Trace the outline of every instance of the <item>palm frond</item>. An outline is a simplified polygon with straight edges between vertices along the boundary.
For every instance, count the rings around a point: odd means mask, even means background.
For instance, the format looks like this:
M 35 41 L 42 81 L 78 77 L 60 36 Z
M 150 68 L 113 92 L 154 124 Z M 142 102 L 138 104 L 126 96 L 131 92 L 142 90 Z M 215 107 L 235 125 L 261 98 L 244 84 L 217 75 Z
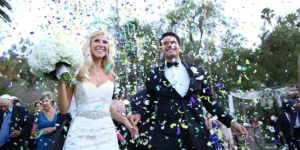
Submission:
M 8 2 L 4 0 L 0 0 L 0 6 L 3 7 L 4 7 L 11 11 L 12 9 L 12 8 Z
M 11 22 L 10 18 L 1 8 L 0 10 L 0 18 L 5 22 Z

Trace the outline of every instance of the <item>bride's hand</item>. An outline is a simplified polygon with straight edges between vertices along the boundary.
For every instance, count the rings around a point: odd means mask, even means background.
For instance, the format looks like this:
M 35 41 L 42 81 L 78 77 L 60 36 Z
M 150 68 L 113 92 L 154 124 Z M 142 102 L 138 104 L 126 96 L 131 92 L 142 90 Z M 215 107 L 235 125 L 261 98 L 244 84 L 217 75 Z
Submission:
M 131 132 L 131 138 L 136 140 L 139 134 L 138 129 L 138 128 L 132 125 L 128 119 L 126 119 L 126 121 L 125 125 L 127 129 Z

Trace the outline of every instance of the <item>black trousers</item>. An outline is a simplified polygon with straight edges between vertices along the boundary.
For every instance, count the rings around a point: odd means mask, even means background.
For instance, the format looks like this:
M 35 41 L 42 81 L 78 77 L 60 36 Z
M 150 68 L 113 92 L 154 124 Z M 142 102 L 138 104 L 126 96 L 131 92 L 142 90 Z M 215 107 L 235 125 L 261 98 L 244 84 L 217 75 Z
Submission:
M 13 147 L 10 142 L 6 142 L 0 149 L 1 150 L 12 150 L 13 148 Z
M 238 137 L 235 133 L 234 136 L 234 138 L 237 144 L 237 148 L 240 149 L 240 145 L 239 142 Z
M 294 150 L 294 148 L 293 143 L 294 143 L 290 137 L 289 138 L 285 138 L 286 141 L 288 145 L 289 150 Z
M 179 150 L 183 149 L 188 150 L 195 150 L 195 149 L 194 147 L 191 139 L 188 132 L 186 132 L 186 136 L 185 136 L 186 138 L 182 140 L 182 147 L 177 150 Z M 165 149 L 157 148 L 153 147 L 153 148 L 150 149 L 153 150 L 171 150 L 169 149 Z M 147 148 L 143 147 L 139 147 L 139 150 L 150 150 Z M 199 142 L 201 142 L 200 140 Z
M 295 147 L 299 150 L 300 150 L 300 128 L 294 128 L 294 133 L 293 134 Z
M 278 141 L 276 144 L 277 148 L 285 147 L 284 146 L 284 142 L 283 137 L 279 136 L 279 134 L 277 130 L 275 133 L 274 131 L 275 139 L 275 140 L 279 140 Z

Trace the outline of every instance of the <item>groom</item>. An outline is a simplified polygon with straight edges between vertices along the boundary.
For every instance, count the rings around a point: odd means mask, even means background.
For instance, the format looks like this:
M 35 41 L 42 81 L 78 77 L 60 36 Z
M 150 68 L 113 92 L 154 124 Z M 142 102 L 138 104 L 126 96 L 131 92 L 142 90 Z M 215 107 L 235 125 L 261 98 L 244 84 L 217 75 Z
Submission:
M 204 75 L 204 70 L 200 67 L 195 66 L 181 61 L 179 55 L 179 51 L 182 47 L 180 44 L 180 39 L 177 34 L 171 32 L 163 33 L 160 43 L 161 46 L 160 51 L 165 56 L 165 64 L 161 65 L 150 72 L 147 75 L 145 86 L 146 86 L 146 91 L 143 102 L 141 104 L 140 109 L 137 110 L 135 115 L 128 117 L 132 124 L 136 125 L 142 117 L 147 116 L 144 114 L 154 114 L 151 119 L 155 118 L 155 121 L 150 121 L 151 126 L 145 134 L 148 134 L 149 140 L 148 138 L 149 144 L 148 148 L 156 150 L 179 150 L 183 149 L 190 150 L 208 150 L 210 145 L 214 145 L 209 142 L 209 135 L 203 115 L 203 107 L 205 107 L 208 112 L 218 117 L 218 120 L 228 127 L 231 127 L 239 136 L 244 135 L 243 139 L 247 138 L 248 134 L 245 128 L 236 122 L 219 104 L 214 98 L 207 83 L 208 81 Z M 157 112 L 153 113 L 154 104 L 157 108 Z

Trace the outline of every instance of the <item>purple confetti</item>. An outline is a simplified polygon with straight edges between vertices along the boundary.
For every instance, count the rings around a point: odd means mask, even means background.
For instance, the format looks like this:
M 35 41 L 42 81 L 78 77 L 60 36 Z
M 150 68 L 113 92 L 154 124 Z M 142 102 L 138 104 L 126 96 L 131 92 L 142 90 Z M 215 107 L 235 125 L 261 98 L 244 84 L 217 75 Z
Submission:
M 6 85 L 9 86 L 12 84 L 10 82 L 6 82 Z
M 5 61 L 5 57 L 3 55 L 2 57 L 2 61 Z
M 106 56 L 109 57 L 109 53 L 107 51 Z
M 196 103 L 195 99 L 192 97 L 191 98 L 191 103 Z
M 275 146 L 276 144 L 278 141 L 279 140 L 275 140 L 274 143 Z
M 221 83 L 219 83 L 214 86 L 216 87 L 220 87 L 221 85 Z
M 180 133 L 180 129 L 181 128 L 177 127 L 177 132 L 178 136 Z
M 30 31 L 30 34 L 34 34 L 33 30 L 31 33 Z

